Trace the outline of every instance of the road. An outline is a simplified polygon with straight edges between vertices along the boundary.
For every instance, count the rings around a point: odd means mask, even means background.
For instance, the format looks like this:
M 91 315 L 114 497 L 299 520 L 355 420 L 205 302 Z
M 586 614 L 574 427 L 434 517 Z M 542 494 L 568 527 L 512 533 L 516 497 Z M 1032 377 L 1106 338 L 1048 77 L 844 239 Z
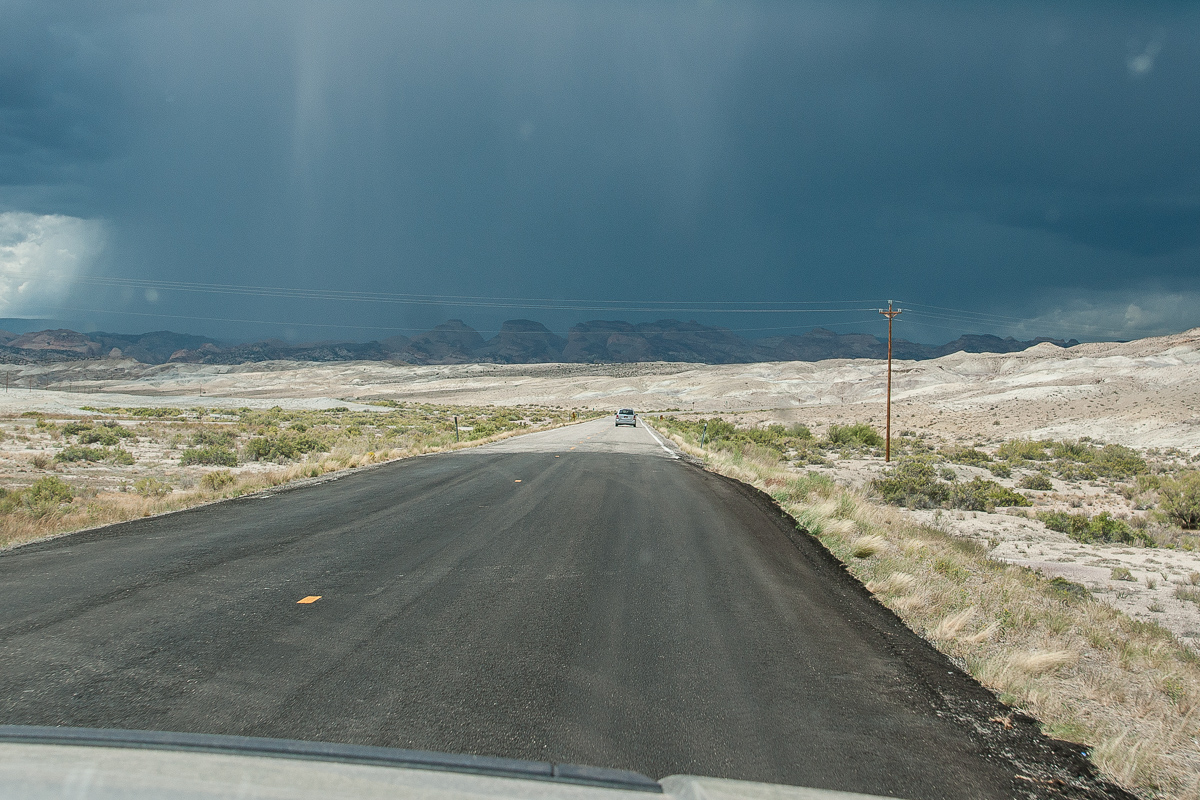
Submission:
M 1015 774 L 1065 775 L 1081 767 L 1062 747 L 1053 751 L 1028 723 L 1009 731 L 986 719 L 1002 710 L 990 695 L 905 628 L 760 494 L 681 460 L 645 427 L 615 429 L 607 418 L 469 450 L 393 462 L 328 481 L 59 538 L 0 553 L 0 723 L 134 728 L 300 738 L 561 761 L 637 770 L 653 777 L 689 773 L 859 791 L 910 798 L 1011 797 L 1036 785 Z

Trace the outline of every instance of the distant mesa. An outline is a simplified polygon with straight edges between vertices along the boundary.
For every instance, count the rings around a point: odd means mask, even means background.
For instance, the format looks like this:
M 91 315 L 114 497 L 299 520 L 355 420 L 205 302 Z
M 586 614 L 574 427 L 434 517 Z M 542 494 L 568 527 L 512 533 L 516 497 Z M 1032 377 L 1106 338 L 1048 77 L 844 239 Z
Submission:
M 0 363 L 38 363 L 106 358 L 131 360 L 148 364 L 178 363 L 231 364 L 277 360 L 324 362 L 365 360 L 420 364 L 503 363 L 627 363 L 657 361 L 720 364 L 778 361 L 814 361 L 838 358 L 886 358 L 887 342 L 869 334 L 841 334 L 819 327 L 800 335 L 748 340 L 726 328 L 668 319 L 649 323 L 597 320 L 575 324 L 564 339 L 535 320 L 507 320 L 493 338 L 487 340 L 462 320 L 453 319 L 411 338 L 399 335 L 368 343 L 337 341 L 296 344 L 273 340 L 231 345 L 206 337 L 162 331 L 143 334 L 83 333 L 61 329 L 22 334 L 0 331 Z M 1025 341 L 988 335 L 965 335 L 944 345 L 934 346 L 895 339 L 892 352 L 900 359 L 932 359 L 952 353 L 1017 352 L 1045 342 L 1064 348 L 1076 345 L 1078 341 L 1041 338 Z
M 472 354 L 485 346 L 485 341 L 480 334 L 461 320 L 453 319 L 436 327 L 432 330 L 412 338 L 399 354 L 421 363 L 455 364 L 472 361 Z
M 563 361 L 566 340 L 547 329 L 542 323 L 523 319 L 504 322 L 497 336 L 471 352 L 472 360 L 499 363 L 550 363 Z

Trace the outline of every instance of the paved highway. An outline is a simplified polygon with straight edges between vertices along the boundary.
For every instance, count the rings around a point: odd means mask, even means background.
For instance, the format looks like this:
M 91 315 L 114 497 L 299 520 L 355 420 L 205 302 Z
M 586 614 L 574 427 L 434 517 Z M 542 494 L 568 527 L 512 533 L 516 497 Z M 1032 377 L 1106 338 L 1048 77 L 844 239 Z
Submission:
M 634 769 L 654 777 L 690 773 L 859 791 L 911 798 L 1004 797 L 1049 791 L 1082 767 L 1066 747 L 1052 748 L 1026 723 L 1009 730 L 987 718 L 1003 711 L 988 694 L 905 628 L 761 495 L 681 460 L 645 427 L 616 429 L 605 419 L 469 450 L 391 463 L 320 483 L 61 538 L 0 553 L 0 723 L 136 728 L 297 738 L 486 754 Z M 1084 779 L 1076 796 L 1103 796 L 1103 789 Z

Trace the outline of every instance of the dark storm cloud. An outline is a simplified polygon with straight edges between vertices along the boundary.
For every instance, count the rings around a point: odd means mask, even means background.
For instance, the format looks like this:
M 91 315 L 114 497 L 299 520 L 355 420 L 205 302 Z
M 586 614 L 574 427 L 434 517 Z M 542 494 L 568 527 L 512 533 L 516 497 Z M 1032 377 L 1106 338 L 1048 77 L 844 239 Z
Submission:
M 902 297 L 917 302 L 1057 320 L 1073 299 L 1105 293 L 1114 319 L 1129 319 L 1120 292 L 1149 287 L 1160 293 L 1197 292 L 1200 173 L 1193 135 L 1200 125 L 1200 16 L 1187 4 L 979 3 L 390 2 L 309 4 L 7 5 L 0 39 L 0 207 L 105 220 L 108 246 L 93 272 L 162 280 L 508 297 L 687 299 L 695 301 Z M 422 328 L 454 315 L 487 330 L 504 318 L 533 316 L 559 329 L 583 318 L 634 314 L 260 300 L 239 295 L 99 290 L 84 284 L 63 305 L 172 315 L 373 326 Z M 742 328 L 856 322 L 855 316 L 761 318 L 712 313 L 700 320 Z M 212 331 L 213 322 L 142 318 L 150 326 Z M 100 327 L 146 327 L 137 317 L 95 317 Z M 977 331 L 987 326 L 926 319 L 927 324 Z M 920 333 L 927 341 L 955 334 L 932 326 Z
M 1113 201 L 1076 201 L 1067 207 L 1053 206 L 1042 212 L 1028 210 L 1008 218 L 1012 224 L 1045 230 L 1087 245 L 1143 256 L 1157 256 L 1200 246 L 1200 200 L 1159 201 L 1137 199 L 1131 202 Z M 1195 275 L 1196 263 L 1183 261 L 1172 265 L 1182 271 L 1184 277 Z
M 63 20 L 52 4 L 30 3 L 4 3 L 0 35 L 0 182 L 9 185 L 67 181 L 78 167 L 111 156 L 120 101 L 114 64 L 72 29 L 72 22 L 87 22 L 87 17 Z

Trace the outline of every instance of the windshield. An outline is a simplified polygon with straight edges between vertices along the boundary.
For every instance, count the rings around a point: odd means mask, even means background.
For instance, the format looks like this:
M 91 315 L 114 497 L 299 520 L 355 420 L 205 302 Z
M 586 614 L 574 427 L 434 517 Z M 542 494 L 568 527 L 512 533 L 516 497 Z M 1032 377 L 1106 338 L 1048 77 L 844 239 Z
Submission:
M 831 0 L 401 0 L 88 4 L 10 0 L 0 37 L 0 724 L 273 738 L 639 771 L 655 781 L 675 773 L 908 797 L 1015 796 L 1068 782 L 1082 796 L 1194 791 L 1197 622 L 1200 593 L 1200 378 L 1200 9 L 1189 3 Z

